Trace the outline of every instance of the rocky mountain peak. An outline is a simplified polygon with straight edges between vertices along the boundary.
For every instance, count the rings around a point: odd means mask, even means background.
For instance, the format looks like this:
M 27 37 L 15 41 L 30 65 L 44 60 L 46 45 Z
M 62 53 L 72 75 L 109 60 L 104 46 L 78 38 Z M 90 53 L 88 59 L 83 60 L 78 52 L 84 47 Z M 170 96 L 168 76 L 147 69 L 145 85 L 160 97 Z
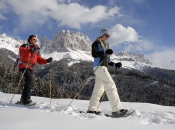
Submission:
M 59 32 L 55 35 L 55 36 L 52 42 L 47 40 L 45 37 L 43 45 L 45 45 L 49 43 L 49 44 L 53 44 L 49 46 L 50 48 L 50 52 L 56 51 L 59 52 L 68 52 L 69 50 L 70 49 L 76 51 L 74 50 L 90 51 L 91 49 L 91 42 L 89 38 L 84 34 L 79 32 L 77 33 L 72 32 L 72 31 L 67 30 L 63 30 Z M 45 50 L 46 48 L 48 53 L 48 48 L 45 47 Z
M 1 38 L 6 38 L 7 37 L 6 33 L 2 33 L 4 34 L 0 35 Z
M 116 56 L 118 56 L 120 61 L 139 61 L 139 62 L 152 65 L 152 64 L 149 60 L 145 58 L 143 54 L 138 54 L 130 52 L 123 52 L 125 51 L 119 53 L 115 53 Z
M 18 54 L 18 50 L 21 44 L 23 44 L 23 41 L 21 40 L 15 40 L 15 39 L 10 37 L 5 34 L 7 33 L 2 33 L 4 34 L 0 35 L 0 48 L 4 49 L 4 48 L 8 50 L 10 50 L 16 54 Z

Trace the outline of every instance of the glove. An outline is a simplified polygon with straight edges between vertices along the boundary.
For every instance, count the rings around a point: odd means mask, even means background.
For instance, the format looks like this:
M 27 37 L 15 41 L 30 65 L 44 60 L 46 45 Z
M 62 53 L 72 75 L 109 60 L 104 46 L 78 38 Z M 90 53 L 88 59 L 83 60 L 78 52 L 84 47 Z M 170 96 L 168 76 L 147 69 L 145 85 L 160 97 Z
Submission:
M 33 47 L 30 51 L 33 53 L 39 50 L 41 48 L 36 47 Z
M 119 62 L 115 64 L 116 68 L 119 68 L 123 65 L 121 64 L 123 63 Z
M 110 54 L 109 55 L 113 54 L 113 50 L 111 49 L 107 49 L 106 52 L 106 54 Z
M 53 58 L 51 57 L 47 59 L 47 63 L 48 63 L 52 62 Z

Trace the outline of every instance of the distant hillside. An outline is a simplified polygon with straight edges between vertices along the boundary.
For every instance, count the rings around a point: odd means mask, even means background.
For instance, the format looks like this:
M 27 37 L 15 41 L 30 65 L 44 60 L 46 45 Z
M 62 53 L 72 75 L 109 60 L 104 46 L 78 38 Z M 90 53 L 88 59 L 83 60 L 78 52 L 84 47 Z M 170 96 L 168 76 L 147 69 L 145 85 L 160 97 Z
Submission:
M 153 68 L 150 67 L 144 70 L 144 71 L 149 74 L 153 76 L 164 78 L 170 79 L 175 81 L 175 70 L 171 70 L 156 68 L 157 67 Z
M 0 60 L 1 58 L 0 63 L 2 64 L 3 63 L 8 66 L 11 65 L 11 67 L 14 63 L 17 56 L 14 52 L 11 51 L 6 49 L 1 49 L 0 47 Z
M 113 67 L 109 67 L 109 71 L 111 74 L 116 84 L 120 97 L 122 101 L 139 102 L 145 102 L 164 105 L 175 106 L 175 84 L 174 80 L 153 76 L 144 72 L 132 69 L 133 70 L 125 69 L 118 69 L 115 73 L 115 69 Z M 32 91 L 32 95 L 35 95 L 43 97 L 49 97 L 49 87 L 50 75 L 52 80 L 52 98 L 73 98 L 80 89 L 92 72 L 93 68 L 93 62 L 87 62 L 83 61 L 79 63 L 76 63 L 71 66 L 67 65 L 70 61 L 65 59 L 60 61 L 54 62 L 50 65 L 41 66 L 35 73 L 35 83 L 34 87 Z M 19 77 L 18 70 L 14 73 L 11 69 L 9 61 L 5 63 L 0 64 L 0 91 L 8 93 L 14 93 L 14 90 L 17 85 L 19 81 Z M 80 94 L 77 98 L 80 99 L 89 99 L 92 93 L 95 81 L 93 77 L 83 89 Z M 22 82 L 19 89 L 18 93 L 22 92 L 24 82 Z M 52 73 L 50 74 L 50 69 L 52 69 Z M 104 100 L 107 100 L 107 97 L 105 96 Z
M 146 102 L 164 105 L 175 105 L 175 84 L 174 80 L 153 76 L 144 72 L 141 72 L 137 70 L 119 69 L 115 72 L 115 70 L 113 67 L 109 67 L 109 70 L 117 86 L 118 91 L 122 101 L 144 102 Z M 68 60 L 61 60 L 61 61 L 53 63 L 52 65 L 53 75 L 53 82 L 59 84 L 62 88 L 66 90 L 78 92 L 80 88 L 85 82 L 88 77 L 92 72 L 92 62 L 84 62 L 73 64 L 70 68 L 67 64 Z M 94 79 L 91 79 L 81 92 L 81 96 L 82 95 L 86 96 L 89 99 L 92 93 L 95 81 Z M 48 66 L 43 70 L 41 70 L 35 75 L 45 80 L 49 79 L 49 73 L 50 66 Z M 105 97 L 105 100 L 107 100 L 107 97 Z

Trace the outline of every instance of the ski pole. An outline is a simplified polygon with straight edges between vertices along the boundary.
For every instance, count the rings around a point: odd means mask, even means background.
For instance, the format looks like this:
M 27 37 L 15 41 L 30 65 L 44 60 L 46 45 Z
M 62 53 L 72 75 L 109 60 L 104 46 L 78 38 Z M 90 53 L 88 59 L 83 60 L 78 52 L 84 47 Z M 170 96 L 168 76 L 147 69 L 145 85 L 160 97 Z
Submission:
M 94 74 L 98 68 L 102 63 L 103 63 L 103 59 L 100 64 L 99 65 L 99 66 L 97 66 L 95 70 L 94 69 L 93 73 L 90 74 L 90 75 L 85 82 L 78 92 L 74 97 L 66 108 L 66 111 L 67 109 L 71 104 L 73 101 L 79 94 L 85 86 L 89 80 L 92 76 L 93 74 L 94 76 Z M 104 58 L 107 56 L 106 54 Z
M 102 101 L 106 93 L 105 94 L 105 90 L 101 98 L 100 99 L 99 104 L 97 108 L 98 109 L 100 105 L 100 104 Z
M 52 90 L 51 92 L 52 86 L 52 75 L 51 62 L 50 64 L 50 73 L 49 71 L 50 75 L 49 87 L 50 89 L 50 107 L 51 105 L 51 96 Z
M 33 56 L 32 57 L 28 62 L 24 71 L 21 76 L 17 86 L 15 90 L 11 100 L 10 99 L 10 103 L 11 103 L 15 95 L 19 89 L 19 87 L 23 78 L 26 71 L 28 67 L 31 60 L 32 60 Z

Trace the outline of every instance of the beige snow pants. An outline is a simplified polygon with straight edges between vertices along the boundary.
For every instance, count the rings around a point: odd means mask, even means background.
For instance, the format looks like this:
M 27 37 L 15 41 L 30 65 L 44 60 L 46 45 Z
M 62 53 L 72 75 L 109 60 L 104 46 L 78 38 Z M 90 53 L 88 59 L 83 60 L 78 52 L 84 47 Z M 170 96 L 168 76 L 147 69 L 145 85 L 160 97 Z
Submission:
M 101 97 L 105 90 L 106 93 L 110 103 L 112 107 L 112 112 L 120 111 L 118 110 L 122 109 L 122 107 L 118 93 L 115 83 L 111 77 L 108 71 L 107 67 L 103 66 L 99 66 L 95 73 L 96 77 L 95 80 L 95 84 L 91 98 L 89 104 L 88 110 L 93 111 L 97 111 L 97 108 L 99 104 L 99 101 Z

